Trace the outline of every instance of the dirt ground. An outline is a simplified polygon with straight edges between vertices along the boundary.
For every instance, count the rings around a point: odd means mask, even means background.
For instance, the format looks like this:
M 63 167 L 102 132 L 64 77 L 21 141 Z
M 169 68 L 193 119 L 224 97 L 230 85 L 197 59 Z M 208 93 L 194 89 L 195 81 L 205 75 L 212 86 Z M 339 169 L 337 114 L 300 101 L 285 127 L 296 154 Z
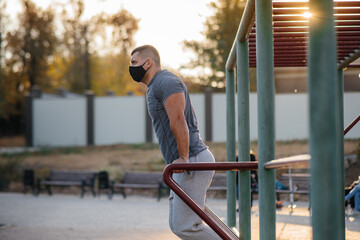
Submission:
M 120 180 L 125 171 L 162 171 L 165 166 L 164 161 L 157 144 L 125 145 L 124 144 L 110 146 L 77 147 L 50 149 L 41 149 L 39 152 L 10 155 L 0 155 L 0 162 L 13 161 L 18 161 L 20 169 L 30 168 L 35 169 L 37 175 L 41 177 L 46 176 L 51 169 L 67 169 L 90 170 L 107 170 L 113 180 Z M 299 154 L 308 153 L 308 143 L 305 141 L 287 141 L 285 142 L 277 142 L 275 152 L 276 158 L 286 157 Z M 226 161 L 226 143 L 207 143 L 210 149 L 214 154 L 216 161 L 221 162 Z M 0 147 L 6 147 L 25 146 L 25 141 L 23 137 L 14 137 L 12 138 L 0 138 Z M 346 169 L 346 178 L 345 182 L 348 186 L 360 173 L 360 165 L 359 161 Z M 345 155 L 354 154 L 359 154 L 360 144 L 360 140 L 345 140 Z M 257 156 L 258 149 L 257 142 L 251 142 L 251 148 Z

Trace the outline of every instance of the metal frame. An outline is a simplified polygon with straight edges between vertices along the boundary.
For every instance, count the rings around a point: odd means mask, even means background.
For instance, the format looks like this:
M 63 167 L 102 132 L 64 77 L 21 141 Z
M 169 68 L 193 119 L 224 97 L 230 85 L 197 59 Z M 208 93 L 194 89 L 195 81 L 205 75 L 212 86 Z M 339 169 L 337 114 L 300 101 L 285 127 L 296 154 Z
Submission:
M 224 224 L 210 209 L 205 206 L 204 208 L 200 205 L 191 199 L 172 178 L 172 174 L 175 170 L 198 171 L 210 170 L 227 171 L 246 170 L 250 170 L 257 169 L 258 163 L 256 162 L 247 162 L 237 163 L 199 163 L 177 164 L 171 164 L 166 167 L 163 174 L 164 181 L 174 193 L 178 195 L 190 208 L 212 228 L 222 239 L 227 240 L 238 240 L 239 238 L 231 229 L 231 227 Z

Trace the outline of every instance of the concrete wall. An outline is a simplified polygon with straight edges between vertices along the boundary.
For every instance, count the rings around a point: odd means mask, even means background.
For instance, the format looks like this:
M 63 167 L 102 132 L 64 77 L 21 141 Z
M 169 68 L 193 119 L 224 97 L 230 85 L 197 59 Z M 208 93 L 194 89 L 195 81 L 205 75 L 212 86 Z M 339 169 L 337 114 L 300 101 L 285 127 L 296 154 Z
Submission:
M 33 106 L 33 142 L 34 146 L 82 146 L 86 145 L 86 98 L 59 98 L 57 99 L 34 99 Z
M 82 146 L 87 145 L 86 97 L 77 97 L 75 98 L 38 98 L 33 100 L 33 121 L 32 126 L 34 146 Z M 94 104 L 94 145 L 105 145 L 123 143 L 146 143 L 146 109 L 144 97 L 132 96 L 112 97 L 95 97 Z M 275 99 L 276 125 L 276 140 L 284 140 L 307 139 L 309 135 L 308 130 L 308 97 L 306 93 L 296 94 L 276 94 Z M 226 94 L 212 94 L 212 141 L 217 142 L 226 142 Z M 360 112 L 360 93 L 344 93 L 344 123 L 346 127 Z M 198 118 L 201 137 L 206 140 L 206 135 L 205 131 L 206 121 L 205 107 L 206 103 L 204 94 L 191 94 L 192 103 Z M 257 140 L 257 95 L 253 92 L 250 96 L 250 140 Z M 347 134 L 344 138 L 360 138 L 360 123 Z M 152 142 L 158 142 L 154 134 L 153 134 Z
M 130 96 L 124 97 L 99 97 L 95 98 L 95 104 L 94 108 L 95 114 L 94 118 L 95 124 L 95 145 L 107 145 L 119 143 L 137 143 L 144 142 L 145 136 L 145 101 L 144 97 Z

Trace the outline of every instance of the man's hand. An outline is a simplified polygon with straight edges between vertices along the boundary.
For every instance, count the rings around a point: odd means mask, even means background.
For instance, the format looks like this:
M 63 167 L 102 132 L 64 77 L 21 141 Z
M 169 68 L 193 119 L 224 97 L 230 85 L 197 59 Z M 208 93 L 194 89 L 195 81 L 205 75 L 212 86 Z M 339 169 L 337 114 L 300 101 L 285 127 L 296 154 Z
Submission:
M 189 163 L 189 160 L 181 157 L 177 159 L 172 162 L 172 164 L 187 163 Z M 185 172 L 185 170 L 175 170 L 172 172 L 177 173 Z

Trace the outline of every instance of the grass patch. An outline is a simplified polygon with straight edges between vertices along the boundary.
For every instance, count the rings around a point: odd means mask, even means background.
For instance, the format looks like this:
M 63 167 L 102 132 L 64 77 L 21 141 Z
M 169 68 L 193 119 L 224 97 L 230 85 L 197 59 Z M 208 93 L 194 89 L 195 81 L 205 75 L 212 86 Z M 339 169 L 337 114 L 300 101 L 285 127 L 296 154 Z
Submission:
M 41 148 L 37 151 L 25 151 L 21 152 L 5 153 L 0 154 L 0 157 L 8 158 L 19 157 L 24 157 L 22 158 L 33 156 L 47 156 L 61 154 L 82 154 L 86 151 L 84 151 L 85 147 L 72 147 L 56 148 L 44 147 L 42 148 Z

